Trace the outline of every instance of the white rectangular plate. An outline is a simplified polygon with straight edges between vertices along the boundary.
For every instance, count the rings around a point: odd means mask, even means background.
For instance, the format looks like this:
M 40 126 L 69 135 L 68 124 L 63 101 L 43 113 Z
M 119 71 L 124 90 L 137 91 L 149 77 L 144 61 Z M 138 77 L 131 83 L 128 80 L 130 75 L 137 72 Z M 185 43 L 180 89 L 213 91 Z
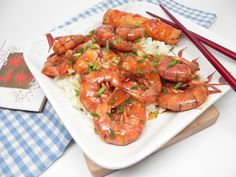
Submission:
M 137 141 L 126 146 L 116 146 L 105 143 L 101 138 L 94 133 L 94 129 L 88 126 L 86 122 L 86 116 L 71 104 L 64 91 L 57 86 L 52 80 L 41 73 L 41 71 L 48 55 L 48 44 L 45 36 L 42 36 L 40 39 L 29 44 L 24 53 L 24 56 L 28 66 L 53 106 L 66 127 L 76 142 L 88 157 L 100 166 L 111 169 L 118 169 L 127 167 L 138 162 L 154 152 L 188 125 L 217 100 L 225 94 L 230 89 L 229 86 L 218 86 L 222 91 L 222 93 L 211 95 L 209 97 L 205 104 L 200 107 L 200 108 L 184 112 L 176 113 L 167 112 L 159 115 L 158 119 L 147 122 L 143 133 Z M 184 56 L 189 59 L 193 59 L 199 57 L 199 61 L 201 70 L 200 72 L 204 79 L 205 78 L 215 71 L 215 70 L 196 48 L 192 44 L 185 36 L 183 36 L 175 51 L 187 47 Z M 53 33 L 53 36 L 55 36 L 80 33 L 85 34 L 92 29 L 101 24 L 103 13 L 102 13 L 80 21 Z M 166 16 L 157 5 L 150 4 L 145 2 L 137 2 L 118 7 L 118 9 L 135 13 L 147 16 L 145 12 L 147 10 L 156 13 L 166 18 Z M 176 15 L 181 22 L 182 22 L 191 30 L 215 41 L 231 49 L 235 48 L 230 44 L 219 38 L 207 30 Z M 212 82 L 217 82 L 220 76 L 216 72 Z M 229 66 L 231 61 L 224 60 Z M 221 56 L 215 52 L 216 56 Z

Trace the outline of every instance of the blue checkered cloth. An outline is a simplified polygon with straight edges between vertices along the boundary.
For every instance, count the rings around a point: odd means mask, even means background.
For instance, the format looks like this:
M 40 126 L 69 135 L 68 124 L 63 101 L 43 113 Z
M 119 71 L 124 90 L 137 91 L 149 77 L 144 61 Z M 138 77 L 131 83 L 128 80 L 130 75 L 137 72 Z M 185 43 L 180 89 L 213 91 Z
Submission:
M 62 155 L 66 147 L 72 138 L 66 129 L 49 102 L 47 102 L 42 113 L 32 113 L 20 111 L 15 111 L 4 109 L 0 109 L 0 176 L 9 177 L 16 177 L 25 176 L 29 177 L 38 176 L 48 168 L 56 159 Z M 157 3 L 161 3 L 170 10 L 174 11 L 204 27 L 209 27 L 214 21 L 217 15 L 186 7 L 172 0 L 106 0 L 101 2 L 85 11 L 71 18 L 61 25 L 53 29 L 54 30 L 62 28 L 80 20 L 105 10 L 111 8 L 127 3 L 141 1 L 145 1 L 156 4 Z

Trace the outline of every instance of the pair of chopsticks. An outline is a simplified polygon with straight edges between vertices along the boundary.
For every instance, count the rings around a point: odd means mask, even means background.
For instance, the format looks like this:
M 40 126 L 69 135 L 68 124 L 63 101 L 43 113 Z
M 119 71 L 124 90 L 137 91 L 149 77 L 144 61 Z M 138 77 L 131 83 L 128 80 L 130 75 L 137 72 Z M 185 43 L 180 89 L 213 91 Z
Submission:
M 194 44 L 208 60 L 215 68 L 224 78 L 228 83 L 234 90 L 236 93 L 236 81 L 235 79 L 226 69 L 207 49 L 198 41 L 200 41 L 211 47 L 233 59 L 234 60 L 236 60 L 236 53 L 216 43 L 197 34 L 187 30 L 169 11 L 160 4 L 160 6 L 165 13 L 175 22 L 173 23 L 156 15 L 152 13 L 148 12 L 147 13 L 152 16 L 158 18 L 162 21 L 176 28 L 178 28 L 183 31 L 186 35 Z

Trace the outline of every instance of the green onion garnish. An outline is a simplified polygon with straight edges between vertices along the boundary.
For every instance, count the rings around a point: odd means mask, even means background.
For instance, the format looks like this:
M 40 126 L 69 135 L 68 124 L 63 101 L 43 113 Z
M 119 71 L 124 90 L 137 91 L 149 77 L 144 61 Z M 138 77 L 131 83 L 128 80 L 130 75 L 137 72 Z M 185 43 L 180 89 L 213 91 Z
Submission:
M 103 85 L 96 94 L 97 96 L 101 96 L 105 91 L 106 89 Z
M 107 39 L 105 47 L 105 51 L 107 51 L 108 53 L 109 49 L 109 41 Z
M 145 61 L 147 59 L 143 58 L 141 58 L 137 60 L 137 63 L 141 63 Z
M 168 94 L 168 90 L 165 88 L 162 89 L 162 94 L 164 95 Z
M 116 102 L 117 98 L 113 97 L 110 101 L 111 106 L 112 105 Z
M 100 118 L 100 115 L 95 112 L 90 112 L 90 113 L 93 117 Z
M 182 85 L 182 83 L 177 83 L 174 87 L 175 89 L 179 89 Z
M 87 36 L 90 37 L 94 35 L 95 31 L 95 29 L 94 29 L 90 31 L 89 32 Z
M 135 81 L 134 85 L 129 89 L 133 90 L 136 90 L 138 87 L 138 85 Z
M 136 74 L 140 76 L 144 74 L 142 70 L 141 69 L 137 69 Z
M 78 53 L 73 54 L 73 57 L 78 57 L 82 55 L 82 54 L 78 52 Z
M 176 65 L 177 64 L 179 64 L 179 61 L 175 59 L 172 59 L 170 63 L 168 64 L 168 68 L 170 68 Z
M 108 134 L 111 138 L 115 138 L 116 136 L 114 130 L 113 131 L 110 127 Z
M 120 61 L 119 58 L 115 57 L 114 59 L 113 57 L 113 62 L 117 65 L 118 65 Z
M 152 70 L 151 73 L 152 74 L 157 74 L 157 71 L 156 70 Z

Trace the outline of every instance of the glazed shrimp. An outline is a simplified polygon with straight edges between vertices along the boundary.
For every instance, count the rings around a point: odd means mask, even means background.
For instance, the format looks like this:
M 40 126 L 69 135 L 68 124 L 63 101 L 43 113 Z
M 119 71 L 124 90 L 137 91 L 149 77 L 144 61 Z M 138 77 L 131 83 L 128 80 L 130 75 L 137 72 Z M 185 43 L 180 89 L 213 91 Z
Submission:
M 53 77 L 59 76 L 63 76 L 68 74 L 68 70 L 71 66 L 70 62 L 67 62 L 71 59 L 73 52 L 70 50 L 69 50 L 63 55 L 58 56 L 57 54 L 52 55 L 47 58 L 47 61 L 46 61 L 42 70 L 42 73 L 48 76 Z
M 117 72 L 108 70 L 103 70 L 102 72 L 98 71 L 91 72 L 91 73 L 83 77 L 81 80 L 80 100 L 88 111 L 96 111 L 97 106 L 102 102 L 107 95 L 112 91 L 112 87 L 119 88 L 121 88 L 121 83 L 120 78 Z
M 206 83 L 194 80 L 193 80 L 187 84 L 189 84 L 189 87 L 186 89 L 182 91 L 182 90 L 169 89 L 165 88 L 166 90 L 160 95 L 158 99 L 159 105 L 160 107 L 168 109 L 174 111 L 184 111 L 196 108 L 198 107 L 205 102 L 209 94 L 208 87 Z
M 164 23 L 159 20 L 153 19 L 149 19 L 137 14 L 133 14 L 117 10 L 109 9 L 105 14 L 103 18 L 103 24 L 115 26 L 113 27 L 141 27 L 145 30 L 146 34 L 156 40 L 164 41 L 167 44 L 171 45 L 175 45 L 178 43 L 181 33 L 181 31 L 171 26 Z
M 128 42 L 119 37 L 120 36 L 115 35 L 113 27 L 108 25 L 105 25 L 98 27 L 95 32 L 94 37 L 98 44 L 100 44 L 102 46 L 106 46 L 107 42 L 111 48 L 114 48 L 120 51 L 126 52 L 130 52 L 136 50 L 136 49 L 135 45 L 130 42 Z
M 159 60 L 157 64 L 157 68 L 158 72 L 161 77 L 162 78 L 169 81 L 178 82 L 186 82 L 190 81 L 194 78 L 195 74 L 199 69 L 195 62 L 191 62 L 181 57 L 176 57 L 172 56 L 162 55 L 163 56 L 159 56 Z
M 144 107 L 141 103 L 134 99 L 130 99 L 126 100 L 120 104 L 113 108 L 112 107 L 112 101 L 114 98 L 112 93 L 112 95 L 105 100 L 105 101 L 98 105 L 96 112 L 98 116 L 93 118 L 94 125 L 97 132 L 104 141 L 111 144 L 118 145 L 126 145 L 138 139 L 143 131 L 146 120 L 145 105 Z M 127 94 L 124 91 L 123 94 Z M 114 93 L 115 94 L 116 90 Z
M 69 35 L 67 36 L 58 37 L 55 39 L 59 39 L 54 43 L 53 48 L 54 52 L 58 55 L 64 54 L 66 51 L 70 49 L 70 50 L 74 49 L 77 45 L 81 44 L 87 41 L 87 38 L 85 36 L 81 35 Z
M 157 101 L 157 97 L 160 95 L 162 86 L 160 78 L 155 67 L 153 67 L 148 59 L 143 58 L 135 56 L 135 57 L 131 56 L 127 56 L 129 57 L 124 58 L 121 63 L 120 66 L 121 73 L 122 73 L 130 79 L 128 79 L 123 81 L 122 83 L 123 87 L 126 92 L 134 97 L 141 102 L 146 104 L 150 104 L 155 102 Z
M 129 41 L 134 41 L 139 39 L 143 37 L 144 37 L 145 33 L 144 29 L 142 28 L 135 28 L 121 27 L 117 27 L 115 31 L 116 34 L 124 40 Z

